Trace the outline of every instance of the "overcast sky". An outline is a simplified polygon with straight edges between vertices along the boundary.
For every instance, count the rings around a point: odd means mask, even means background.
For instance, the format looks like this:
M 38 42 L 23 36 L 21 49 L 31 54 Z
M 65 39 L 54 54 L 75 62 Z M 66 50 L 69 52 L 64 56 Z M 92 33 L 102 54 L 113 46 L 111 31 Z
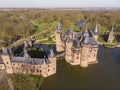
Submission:
M 0 7 L 4 8 L 5 7 L 120 7 L 120 0 L 0 0 Z

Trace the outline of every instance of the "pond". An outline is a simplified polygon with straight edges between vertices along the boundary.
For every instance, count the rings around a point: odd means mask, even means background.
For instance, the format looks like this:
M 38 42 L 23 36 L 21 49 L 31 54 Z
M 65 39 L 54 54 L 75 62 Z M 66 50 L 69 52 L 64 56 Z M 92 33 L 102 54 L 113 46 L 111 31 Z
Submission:
M 100 46 L 100 48 L 98 54 L 98 59 L 99 63 L 97 64 L 91 65 L 90 64 L 88 68 L 82 68 L 78 65 L 79 66 L 72 66 L 69 64 L 64 61 L 66 60 L 58 60 L 57 63 L 57 73 L 44 79 L 41 88 L 41 90 L 120 90 L 120 48 L 107 48 Z

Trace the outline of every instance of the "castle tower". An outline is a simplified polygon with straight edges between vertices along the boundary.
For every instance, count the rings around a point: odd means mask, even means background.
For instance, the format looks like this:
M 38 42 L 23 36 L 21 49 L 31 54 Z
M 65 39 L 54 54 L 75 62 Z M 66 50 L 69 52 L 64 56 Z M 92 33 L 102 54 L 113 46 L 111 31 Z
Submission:
M 67 37 L 68 35 L 70 39 L 73 39 L 73 30 L 72 29 L 68 29 L 67 33 Z
M 67 38 L 66 45 L 66 54 L 65 58 L 67 62 L 68 62 L 72 61 L 73 57 L 72 52 L 73 41 L 74 40 L 70 39 L 69 35 Z
M 9 73 L 13 73 L 13 71 L 10 58 L 10 53 L 9 49 L 5 47 L 4 49 L 3 47 L 3 55 L 2 53 L 1 57 L 4 63 L 6 72 Z
M 58 52 L 66 51 L 65 50 L 65 43 L 62 41 L 61 36 L 63 32 L 63 30 L 61 22 L 59 21 L 57 25 L 56 32 L 55 31 L 56 41 L 56 47 Z
M 81 57 L 80 66 L 83 67 L 88 67 L 89 54 L 89 50 L 90 44 L 88 39 L 90 38 L 87 36 L 85 36 L 83 41 L 82 44 L 81 53 Z
M 81 46 L 79 41 L 75 41 L 74 44 L 73 48 L 72 49 L 73 53 L 73 57 L 72 61 L 73 59 L 72 63 L 75 63 L 72 65 L 79 65 L 80 64 L 81 54 Z
M 54 49 L 50 49 L 50 52 L 48 58 L 50 60 L 51 64 L 50 63 L 48 68 L 49 69 L 48 74 L 50 75 L 56 73 L 56 56 L 53 50 Z
M 114 31 L 113 33 L 114 28 L 114 25 L 112 25 L 112 28 L 108 35 L 107 43 L 112 43 L 113 41 L 114 39 L 115 41 Z
M 96 25 L 93 31 L 93 36 L 96 42 L 98 41 L 98 38 L 99 34 L 97 24 Z

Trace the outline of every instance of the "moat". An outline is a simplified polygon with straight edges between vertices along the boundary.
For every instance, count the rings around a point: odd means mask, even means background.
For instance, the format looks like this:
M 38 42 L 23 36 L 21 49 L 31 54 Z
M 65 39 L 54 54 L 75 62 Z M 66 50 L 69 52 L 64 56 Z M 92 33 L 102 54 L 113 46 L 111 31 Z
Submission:
M 120 48 L 109 48 L 101 47 L 100 45 L 100 48 L 98 52 L 98 62 L 100 63 L 93 65 L 89 65 L 89 67 L 87 68 L 82 68 L 79 66 L 72 66 L 69 64 L 64 61 L 66 60 L 61 60 L 57 61 L 57 73 L 44 79 L 43 84 L 42 82 L 41 90 L 75 90 L 99 90 L 97 89 L 102 90 L 120 90 Z

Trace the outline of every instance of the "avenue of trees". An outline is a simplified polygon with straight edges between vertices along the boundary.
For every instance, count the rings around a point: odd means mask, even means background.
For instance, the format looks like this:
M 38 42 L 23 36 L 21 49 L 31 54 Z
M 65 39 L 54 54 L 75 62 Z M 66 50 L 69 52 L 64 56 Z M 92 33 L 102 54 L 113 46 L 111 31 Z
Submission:
M 98 24 L 99 32 L 108 32 L 111 28 L 112 24 L 115 23 L 115 32 L 120 32 L 120 11 L 89 11 L 71 10 L 16 10 L 12 11 L 0 11 L 0 43 L 5 43 L 12 42 L 10 41 L 14 38 L 29 36 L 33 34 L 34 34 L 35 30 L 38 30 L 38 33 L 40 29 L 42 31 L 46 30 L 51 32 L 55 32 L 54 31 L 56 27 L 57 22 L 59 19 L 59 17 L 61 21 L 65 30 L 69 29 L 67 28 L 72 28 L 76 30 L 77 31 L 79 31 L 79 28 L 75 25 L 79 20 L 87 20 L 87 22 L 86 26 L 81 29 L 80 30 L 84 30 L 85 27 L 89 27 L 88 28 L 90 31 L 96 23 Z

